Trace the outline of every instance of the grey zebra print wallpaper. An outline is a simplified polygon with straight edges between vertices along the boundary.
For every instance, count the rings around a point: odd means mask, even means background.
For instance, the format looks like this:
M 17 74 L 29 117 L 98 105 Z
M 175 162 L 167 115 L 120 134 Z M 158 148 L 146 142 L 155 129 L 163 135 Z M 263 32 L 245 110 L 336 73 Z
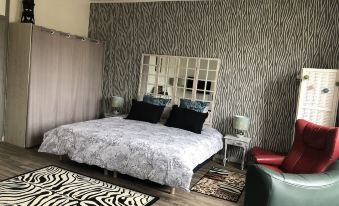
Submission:
M 120 95 L 128 100 L 124 110 L 128 111 L 130 100 L 137 97 L 140 63 L 142 53 L 218 58 L 222 59 L 217 89 L 215 114 L 213 123 L 215 127 L 224 134 L 233 132 L 231 119 L 233 115 L 245 115 L 251 117 L 251 125 L 248 135 L 253 138 L 251 146 L 258 146 L 278 152 L 284 152 L 288 151 L 293 141 L 293 134 L 299 83 L 296 78 L 302 67 L 327 68 L 339 68 L 339 0 L 214 0 L 216 1 L 131 3 L 101 4 L 91 4 L 91 8 L 89 32 L 89 37 L 106 41 L 106 49 L 103 92 L 104 96 Z

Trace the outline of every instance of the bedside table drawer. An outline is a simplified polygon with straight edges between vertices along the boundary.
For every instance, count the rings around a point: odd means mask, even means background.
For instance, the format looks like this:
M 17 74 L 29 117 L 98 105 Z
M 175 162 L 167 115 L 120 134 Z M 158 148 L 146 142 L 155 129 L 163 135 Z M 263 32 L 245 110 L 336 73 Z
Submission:
M 246 147 L 247 145 L 247 143 L 239 141 L 233 140 L 226 140 L 226 142 L 227 144 L 241 147 Z

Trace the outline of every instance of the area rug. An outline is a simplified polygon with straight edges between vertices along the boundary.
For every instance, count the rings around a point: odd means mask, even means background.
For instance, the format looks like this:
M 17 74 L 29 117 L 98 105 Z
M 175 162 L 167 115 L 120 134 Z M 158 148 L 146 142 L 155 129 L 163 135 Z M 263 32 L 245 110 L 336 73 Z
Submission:
M 98 205 L 107 206 L 148 206 L 153 204 L 158 198 L 118 186 L 73 172 L 54 166 L 50 166 L 18 176 L 0 182 L 0 205 L 40 205 L 38 206 L 53 205 L 58 206 L 65 205 L 69 206 L 73 205 L 92 206 Z
M 236 172 L 232 172 L 224 169 L 216 168 L 212 168 L 190 189 L 193 191 L 207 195 L 234 202 L 237 202 L 239 199 L 245 186 L 245 174 L 240 173 Z

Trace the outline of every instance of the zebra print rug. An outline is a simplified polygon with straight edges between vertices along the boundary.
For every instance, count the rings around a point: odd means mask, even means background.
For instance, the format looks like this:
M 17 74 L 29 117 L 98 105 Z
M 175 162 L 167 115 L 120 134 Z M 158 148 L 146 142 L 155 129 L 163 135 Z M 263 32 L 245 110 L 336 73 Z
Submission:
M 54 166 L 50 166 L 15 177 L 0 182 L 0 205 L 14 205 L 18 206 L 29 205 L 35 205 L 44 206 L 48 205 L 55 206 L 59 206 L 64 205 L 71 206 L 75 205 L 90 206 L 100 205 L 105 206 L 147 206 L 151 205 L 158 200 L 158 198 L 145 194 L 121 187 L 82 175 Z
M 212 168 L 190 189 L 196 192 L 215 197 L 233 202 L 237 202 L 239 199 L 245 186 L 245 180 L 246 175 L 241 173 L 233 172 L 224 169 L 216 168 Z

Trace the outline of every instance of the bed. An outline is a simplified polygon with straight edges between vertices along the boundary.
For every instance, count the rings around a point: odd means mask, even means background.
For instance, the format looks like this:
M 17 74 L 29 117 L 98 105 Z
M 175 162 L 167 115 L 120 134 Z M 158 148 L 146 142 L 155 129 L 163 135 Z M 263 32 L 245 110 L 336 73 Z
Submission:
M 155 124 L 139 121 L 125 119 L 121 117 L 108 118 L 77 123 L 61 126 L 45 133 L 42 145 L 40 146 L 39 151 L 58 155 L 67 155 L 72 160 L 81 163 L 98 166 L 105 169 L 125 174 L 141 179 L 145 179 L 174 188 L 181 188 L 189 192 L 190 183 L 193 175 L 193 169 L 200 164 L 204 162 L 223 148 L 222 135 L 216 130 L 208 126 L 204 126 L 202 133 L 198 134 L 184 130 L 165 126 L 161 123 Z

